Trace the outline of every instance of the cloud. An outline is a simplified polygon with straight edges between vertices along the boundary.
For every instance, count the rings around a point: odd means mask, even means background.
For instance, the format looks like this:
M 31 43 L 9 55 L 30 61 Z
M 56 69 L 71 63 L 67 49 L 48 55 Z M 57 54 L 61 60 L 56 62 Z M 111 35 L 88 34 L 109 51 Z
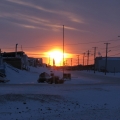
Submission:
M 7 1 L 21 5 L 29 7 L 42 11 L 49 13 L 57 14 L 58 16 L 58 14 L 62 16 L 66 16 L 66 19 L 67 17 L 70 21 L 78 23 L 83 23 L 86 22 L 82 20 L 84 19 L 80 19 L 82 18 L 72 13 L 60 10 L 59 11 L 57 10 L 51 10 L 46 8 L 39 5 L 36 5 L 32 3 L 18 0 L 7 0 Z
M 54 24 L 50 21 L 45 19 L 40 18 L 35 16 L 20 14 L 21 13 L 7 13 L 3 12 L 5 13 L 0 13 L 0 17 L 2 17 L 7 19 L 9 18 L 10 20 L 10 18 L 14 19 L 14 21 L 10 21 L 8 22 L 12 22 L 12 23 L 22 27 L 34 29 L 38 29 L 47 30 L 48 28 L 48 27 L 53 30 L 55 31 L 59 31 L 59 27 L 61 30 L 62 25 Z M 71 30 L 79 30 L 73 27 L 67 27 L 66 25 L 66 29 Z M 17 22 L 18 21 L 20 22 Z
M 76 23 L 81 23 L 82 24 L 86 22 L 82 19 L 74 15 L 69 15 L 70 20 Z
M 7 0 L 7 1 L 21 5 L 27 6 L 32 8 L 40 10 L 45 12 L 54 13 L 58 13 L 58 12 L 54 10 L 55 11 L 48 9 L 47 9 L 43 7 L 42 8 L 39 4 L 39 6 L 31 3 L 29 2 L 27 2 L 23 1 L 25 2 L 18 0 Z
M 34 1 L 33 3 L 29 1 L 15 0 L 5 0 L 8 2 L 3 2 L 4 6 L 2 5 L 0 9 L 2 10 L 0 13 L 0 17 L 4 19 L 6 21 L 19 26 L 22 27 L 29 29 L 35 29 L 50 30 L 58 32 L 56 31 L 61 31 L 62 26 L 63 22 L 66 26 L 64 27 L 69 30 L 75 31 L 79 31 L 84 32 L 83 30 L 78 29 L 77 23 L 78 24 L 84 24 L 85 22 L 85 20 L 81 18 L 81 17 L 76 14 L 72 12 L 68 12 L 64 10 L 53 8 L 49 9 L 45 7 L 45 5 L 42 6 L 42 2 L 41 4 L 38 4 Z M 75 22 L 75 26 L 74 24 Z M 5 9 L 6 8 L 8 9 Z

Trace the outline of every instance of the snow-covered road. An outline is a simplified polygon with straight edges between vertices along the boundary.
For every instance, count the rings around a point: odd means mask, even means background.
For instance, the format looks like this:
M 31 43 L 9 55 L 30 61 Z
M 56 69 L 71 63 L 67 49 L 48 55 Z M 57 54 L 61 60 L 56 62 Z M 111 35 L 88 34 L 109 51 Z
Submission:
M 70 120 L 101 120 L 115 120 L 120 119 L 120 86 L 118 85 L 105 85 L 93 84 L 89 85 L 85 84 L 67 84 L 67 83 L 62 85 L 48 84 L 42 84 L 34 85 L 36 84 L 30 85 L 9 85 L 11 84 L 5 85 L 0 85 L 0 95 L 1 93 L 0 102 L 0 119 L 3 120 L 34 120 L 65 120 L 69 119 Z
M 89 72 L 77 71 L 72 71 L 72 76 L 75 77 L 80 78 L 78 79 L 90 80 L 88 81 L 93 80 L 100 83 L 113 84 L 120 84 L 120 76 L 116 76 L 112 73 L 113 74 L 104 75 L 104 73 L 98 73 L 100 72 L 93 73 L 93 71 Z
M 77 71 L 71 72 L 72 74 L 72 78 L 71 80 L 67 80 L 64 84 L 59 84 L 37 83 L 36 80 L 39 73 L 26 72 L 22 71 L 16 74 L 11 71 L 8 71 L 8 76 L 12 75 L 11 74 L 15 76 L 15 78 L 19 78 L 18 81 L 15 81 L 14 77 L 10 77 L 12 78 L 10 83 L 6 84 L 0 84 L 0 120 L 69 120 L 115 120 L 120 119 L 120 85 L 119 78 L 112 76 L 106 76 L 98 74 L 88 73 Z

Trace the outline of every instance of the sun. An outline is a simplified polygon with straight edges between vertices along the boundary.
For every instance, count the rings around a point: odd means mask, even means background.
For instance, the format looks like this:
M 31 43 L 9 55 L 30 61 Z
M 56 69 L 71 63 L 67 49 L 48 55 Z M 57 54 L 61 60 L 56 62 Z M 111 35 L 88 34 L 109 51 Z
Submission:
M 55 64 L 53 65 L 59 66 L 63 65 L 63 52 L 60 50 L 53 50 L 49 52 L 48 51 L 49 57 L 49 64 L 51 65 Z M 64 54 L 64 58 L 66 56 L 65 52 Z

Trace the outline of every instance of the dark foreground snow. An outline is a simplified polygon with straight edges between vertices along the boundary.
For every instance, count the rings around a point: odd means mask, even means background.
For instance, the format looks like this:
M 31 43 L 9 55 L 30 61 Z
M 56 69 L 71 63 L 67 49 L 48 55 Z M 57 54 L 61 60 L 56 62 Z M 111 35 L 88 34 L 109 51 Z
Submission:
M 118 78 L 112 77 L 98 76 L 91 73 L 87 73 L 79 71 L 75 72 L 71 72 L 72 76 L 72 80 L 68 80 L 63 84 L 53 84 L 41 83 L 37 83 L 37 79 L 41 68 L 37 69 L 37 68 L 29 72 L 25 71 L 21 71 L 17 73 L 9 69 L 7 69 L 7 76 L 11 81 L 8 83 L 3 84 L 2 82 L 0 85 L 0 120 L 69 120 L 115 120 L 120 119 L 120 83 Z M 56 71 L 55 70 L 56 74 L 61 75 L 60 71 Z

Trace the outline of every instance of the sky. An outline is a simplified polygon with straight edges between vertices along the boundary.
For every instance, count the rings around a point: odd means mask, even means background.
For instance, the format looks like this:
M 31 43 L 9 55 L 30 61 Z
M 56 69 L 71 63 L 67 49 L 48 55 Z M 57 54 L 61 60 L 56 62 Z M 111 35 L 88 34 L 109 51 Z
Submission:
M 90 52 L 90 63 L 93 63 L 94 55 L 93 57 L 94 49 L 93 47 L 97 47 L 96 56 L 105 56 L 106 50 L 106 43 L 110 43 L 108 46 L 108 56 L 119 56 L 120 54 L 119 50 L 120 42 L 120 38 L 118 37 L 120 34 L 120 0 L 105 0 L 107 1 L 101 0 L 66 0 L 1 0 L 0 3 L 0 47 L 2 52 L 15 51 L 15 45 L 18 44 L 18 51 L 22 50 L 29 56 L 46 58 L 47 62 L 49 57 L 48 52 L 54 49 L 58 49 L 63 50 L 63 24 L 64 26 L 64 51 L 69 54 L 67 61 L 70 65 L 70 58 L 73 58 L 73 64 L 78 64 L 77 57 L 79 55 L 80 64 L 82 65 L 83 53 L 87 53 L 88 49 Z

